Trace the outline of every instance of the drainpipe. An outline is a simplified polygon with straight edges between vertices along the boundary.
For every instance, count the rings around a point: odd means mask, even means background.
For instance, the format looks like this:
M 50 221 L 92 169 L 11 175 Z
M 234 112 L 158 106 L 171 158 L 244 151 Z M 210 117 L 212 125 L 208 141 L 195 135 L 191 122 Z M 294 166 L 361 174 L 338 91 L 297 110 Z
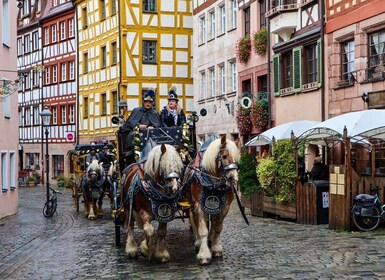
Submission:
M 321 38 L 321 47 L 322 51 L 321 60 L 322 69 L 321 74 L 322 85 L 321 90 L 321 120 L 324 121 L 326 113 L 325 112 L 325 55 L 324 57 L 325 49 L 324 36 L 325 12 L 325 8 L 324 6 L 325 4 L 323 0 L 320 1 L 321 17 L 321 28 L 320 32 Z
M 271 67 L 270 63 L 271 51 L 271 42 L 270 23 L 270 18 L 268 17 L 266 22 L 267 26 L 268 37 L 267 38 L 267 56 L 268 70 L 267 77 L 268 81 L 267 85 L 268 99 L 268 104 L 269 108 L 268 113 L 268 128 L 271 128 L 272 124 L 272 102 L 271 83 Z M 270 7 L 270 1 L 266 1 L 267 5 L 267 6 L 266 10 L 269 11 Z
M 76 28 L 77 32 L 76 33 L 76 47 L 77 45 L 76 57 L 77 73 L 78 73 L 76 81 L 76 96 L 75 100 L 76 108 L 76 120 L 77 118 L 76 126 L 75 141 L 77 146 L 79 143 L 79 127 L 80 123 L 79 112 L 79 52 L 78 48 L 79 44 L 79 37 L 78 33 L 79 33 L 77 24 L 78 26 L 78 20 L 77 22 L 78 16 L 78 12 L 77 5 L 74 4 L 74 2 L 71 3 L 75 6 L 75 10 Z
M 42 175 L 41 177 L 42 183 L 45 183 L 43 175 L 47 167 L 46 165 L 45 167 L 46 162 L 44 159 L 43 155 L 44 151 L 44 132 L 43 125 L 41 125 L 41 145 L 40 149 L 41 159 L 40 158 L 41 163 L 39 163 L 42 167 L 41 169 Z M 43 82 L 42 69 L 39 69 L 39 73 L 40 85 L 39 92 L 40 102 L 39 106 L 42 106 L 39 108 L 39 112 L 42 112 L 44 107 L 43 88 Z M 43 66 L 44 58 L 43 47 L 42 47 L 41 48 L 41 66 Z M 38 29 L 42 29 L 42 20 L 38 20 Z M 43 45 L 42 39 L 42 36 L 41 37 L 41 42 L 40 40 L 41 46 Z M 43 30 L 41 30 L 41 35 L 44 35 L 43 34 Z M 41 119 L 40 117 L 40 121 L 42 121 Z M 37 70 L 38 69 L 34 70 L 37 71 Z M 34 71 L 33 69 L 32 72 Z

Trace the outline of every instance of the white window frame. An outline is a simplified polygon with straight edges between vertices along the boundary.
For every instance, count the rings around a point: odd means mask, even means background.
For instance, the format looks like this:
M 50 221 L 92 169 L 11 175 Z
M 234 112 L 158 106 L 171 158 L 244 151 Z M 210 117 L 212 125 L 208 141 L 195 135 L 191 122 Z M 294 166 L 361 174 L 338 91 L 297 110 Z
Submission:
M 25 124 L 26 126 L 30 126 L 31 124 L 31 112 L 30 108 L 26 108 L 25 111 Z
M 233 92 L 236 92 L 237 90 L 237 66 L 235 62 L 230 63 L 231 65 L 231 87 Z
M 41 73 L 37 71 L 33 71 L 33 87 L 35 87 L 39 86 L 40 80 L 39 73 Z
M 35 125 L 39 125 L 40 123 L 39 107 L 35 106 L 37 107 L 33 107 L 33 124 Z
M 226 78 L 225 67 L 226 66 L 222 65 L 220 67 L 219 65 L 220 72 L 219 70 L 221 85 L 221 93 L 223 96 L 226 92 Z
M 9 1 L 13 1 L 11 0 L 3 0 L 2 3 L 2 14 L 0 18 L 2 18 L 1 29 L 2 27 L 2 43 L 5 45 L 9 47 L 11 47 L 11 28 L 10 24 L 11 20 L 10 11 L 10 5 Z
M 44 41 L 45 45 L 48 45 L 50 42 L 50 29 L 49 27 L 45 27 L 44 30 Z
M 52 83 L 57 83 L 57 65 L 53 65 L 52 68 Z
M 0 171 L 1 177 L 1 182 L 0 182 L 2 187 L 2 191 L 6 191 L 8 190 L 7 181 L 8 176 L 7 171 L 7 153 L 5 152 L 1 152 L 1 173 Z
M 62 124 L 66 124 L 67 122 L 67 112 L 66 108 L 67 109 L 65 105 L 62 105 L 61 107 L 62 123 Z
M 221 27 L 220 25 L 221 30 L 221 34 L 224 34 L 226 31 L 226 9 L 225 5 L 219 7 L 220 11 L 221 23 L 220 21 Z
M 33 51 L 38 50 L 39 46 L 39 36 L 38 31 L 34 32 L 32 34 L 32 49 Z
M 57 124 L 57 107 L 53 107 L 51 108 L 52 112 L 52 124 Z
M 75 63 L 74 61 L 70 61 L 69 64 L 69 70 L 70 76 L 70 80 L 74 80 L 75 78 Z
M 72 125 L 75 121 L 74 117 L 75 115 L 75 106 L 73 105 L 69 105 L 69 121 Z
M 74 28 L 75 24 L 74 23 L 74 19 L 72 18 L 68 20 L 69 37 L 70 38 L 71 38 L 75 36 Z
M 202 99 L 206 99 L 207 97 L 207 85 L 206 78 L 206 74 L 204 71 L 200 73 L 201 75 L 201 97 Z
M 50 84 L 50 67 L 46 67 L 44 72 L 45 76 L 45 84 Z
M 61 81 L 66 81 L 67 79 L 67 63 L 61 63 Z
M 232 27 L 234 30 L 237 26 L 237 20 L 238 4 L 238 0 L 233 0 L 232 3 Z
M 200 33 L 199 32 L 200 36 L 200 43 L 202 44 L 206 43 L 206 20 L 204 16 L 199 19 Z
M 20 36 L 17 40 L 17 55 L 19 56 L 23 55 L 23 42 L 21 37 Z
M 214 97 L 216 95 L 215 92 L 216 79 L 215 74 L 215 70 L 216 69 L 212 68 L 210 70 L 209 68 L 210 82 L 210 97 Z
M 25 36 L 24 39 L 24 51 L 25 53 L 29 53 L 31 51 L 30 36 L 29 34 Z
M 9 153 L 10 159 L 9 157 L 10 162 L 9 167 L 10 165 L 10 189 L 12 190 L 16 188 L 16 157 L 15 152 L 11 152 Z
M 66 23 L 67 22 L 63 21 L 61 22 L 60 23 L 60 40 L 65 40 L 66 38 Z
M 210 21 L 211 35 L 211 39 L 214 39 L 216 36 L 216 16 L 215 11 L 211 11 L 213 12 L 210 12 Z
M 57 28 L 56 24 L 55 24 L 51 26 L 51 31 L 52 41 L 53 43 L 57 42 Z

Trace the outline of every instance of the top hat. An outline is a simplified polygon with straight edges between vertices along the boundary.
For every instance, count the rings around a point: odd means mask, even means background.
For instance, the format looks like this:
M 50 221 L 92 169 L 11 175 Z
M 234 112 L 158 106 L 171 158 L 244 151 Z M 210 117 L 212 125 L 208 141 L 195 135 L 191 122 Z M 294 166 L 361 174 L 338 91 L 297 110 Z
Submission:
M 127 107 L 127 102 L 123 100 L 120 100 L 118 104 L 119 107 Z
M 176 100 L 177 102 L 179 101 L 178 97 L 176 93 L 176 87 L 174 86 L 173 85 L 169 91 L 169 95 L 168 100 Z

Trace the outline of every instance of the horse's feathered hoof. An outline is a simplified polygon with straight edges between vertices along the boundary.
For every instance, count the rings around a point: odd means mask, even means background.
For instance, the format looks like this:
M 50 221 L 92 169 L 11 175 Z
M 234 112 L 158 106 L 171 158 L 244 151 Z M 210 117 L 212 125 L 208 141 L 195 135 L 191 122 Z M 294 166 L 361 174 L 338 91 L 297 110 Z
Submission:
M 216 258 L 223 258 L 223 252 L 213 252 L 213 257 Z
M 171 260 L 169 258 L 163 257 L 164 258 L 160 258 L 159 261 L 158 259 L 159 263 L 164 264 L 169 262 Z
M 92 220 L 96 220 L 94 219 L 98 218 L 94 215 L 90 215 L 89 214 L 88 219 Z
M 199 265 L 203 266 L 211 264 L 210 263 L 210 259 L 199 259 Z

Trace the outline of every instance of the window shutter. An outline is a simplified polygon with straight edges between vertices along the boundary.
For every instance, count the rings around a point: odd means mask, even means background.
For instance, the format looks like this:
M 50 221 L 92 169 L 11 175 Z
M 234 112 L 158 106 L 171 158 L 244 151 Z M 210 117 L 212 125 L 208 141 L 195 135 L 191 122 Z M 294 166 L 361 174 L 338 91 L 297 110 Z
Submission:
M 293 49 L 293 88 L 294 92 L 299 92 L 301 91 L 302 81 L 302 62 L 301 51 L 301 47 L 298 47 Z
M 321 87 L 322 85 L 322 54 L 323 56 L 322 49 L 321 38 L 317 40 L 317 77 L 318 87 Z
M 278 54 L 273 56 L 273 66 L 274 84 L 274 96 L 278 96 L 280 95 L 279 91 L 280 93 L 280 54 Z

